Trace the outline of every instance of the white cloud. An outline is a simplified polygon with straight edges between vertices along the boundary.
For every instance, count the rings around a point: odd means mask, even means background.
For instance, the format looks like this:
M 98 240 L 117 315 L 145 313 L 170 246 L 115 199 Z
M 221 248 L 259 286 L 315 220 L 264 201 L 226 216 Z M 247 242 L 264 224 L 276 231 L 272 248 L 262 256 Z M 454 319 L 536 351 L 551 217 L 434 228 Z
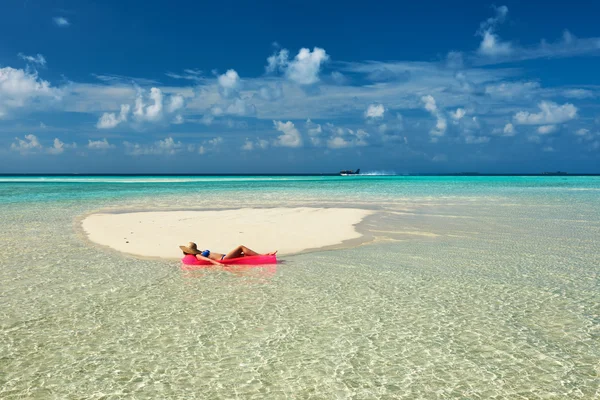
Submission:
M 219 86 L 219 90 L 223 97 L 228 98 L 232 97 L 237 96 L 240 85 L 240 78 L 237 72 L 233 69 L 229 69 L 225 74 L 219 75 L 217 80 Z
M 478 51 L 481 55 L 493 57 L 500 56 L 504 56 L 510 54 L 513 50 L 510 42 L 502 42 L 498 35 L 494 33 L 497 25 L 505 21 L 509 9 L 505 6 L 501 6 L 499 7 L 495 7 L 496 15 L 487 19 L 487 20 L 481 23 L 478 33 L 483 38 Z
M 280 121 L 273 121 L 276 130 L 282 133 L 276 140 L 275 143 L 276 146 L 286 147 L 290 147 L 294 148 L 302 146 L 302 138 L 300 132 L 295 128 L 294 124 L 290 121 L 284 123 Z
M 540 91 L 540 84 L 537 82 L 525 81 L 527 82 L 504 82 L 491 84 L 485 86 L 485 94 L 495 98 L 505 99 L 522 98 L 528 98 L 539 93 Z
M 437 107 L 436 102 L 433 96 L 429 95 L 426 95 L 421 98 L 425 105 L 424 104 L 425 109 L 431 113 L 436 113 L 437 111 Z
M 518 124 L 533 125 L 547 125 L 563 123 L 576 118 L 578 109 L 573 105 L 569 103 L 566 103 L 560 106 L 553 102 L 543 101 L 538 104 L 540 111 L 539 113 L 531 113 L 524 111 L 519 112 L 515 114 L 514 119 Z
M 65 17 L 59 16 L 61 17 L 55 17 L 54 16 L 53 21 L 57 26 L 62 27 L 66 27 L 70 25 L 70 23 Z
M 483 57 L 474 61 L 479 64 L 511 62 L 543 58 L 572 57 L 587 54 L 600 53 L 600 38 L 596 37 L 584 38 L 578 38 L 568 31 L 564 31 L 561 39 L 553 43 L 542 40 L 538 45 L 529 47 L 520 47 L 509 44 L 508 48 L 506 42 L 500 42 L 498 37 L 494 35 L 494 40 L 492 49 L 496 49 L 495 54 L 485 54 L 485 52 L 479 52 Z M 488 45 L 493 42 L 489 41 Z
M 541 135 L 544 135 L 552 133 L 556 131 L 557 129 L 556 125 L 542 125 L 544 126 L 540 126 L 537 128 L 537 132 Z
M 594 92 L 584 89 L 568 89 L 563 92 L 564 97 L 579 99 L 591 98 L 594 97 Z
M 58 89 L 52 88 L 49 82 L 38 78 L 37 72 L 26 71 L 21 69 L 16 69 L 9 67 L 0 68 L 0 119 L 9 116 L 9 112 L 14 109 L 26 107 L 35 101 L 37 103 L 41 100 L 45 99 L 56 100 L 60 99 L 61 93 Z
M 268 101 L 272 101 L 277 100 L 282 98 L 284 94 L 283 89 L 283 85 L 279 82 L 274 83 L 276 84 L 270 85 L 265 85 L 260 87 L 258 91 L 258 96 L 264 100 Z
M 184 101 L 184 97 L 180 95 L 174 95 L 170 97 L 170 99 L 169 103 L 167 107 L 167 112 L 172 113 L 173 113 L 184 107 L 185 102 Z
M 29 135 L 25 135 L 24 140 L 17 137 L 15 138 L 16 142 L 11 144 L 11 150 L 19 152 L 22 154 L 26 154 L 42 150 L 42 146 L 39 142 L 36 136 L 32 134 L 27 134 Z
M 219 147 L 223 142 L 223 138 L 221 137 L 214 137 L 214 138 L 204 141 L 198 148 L 198 153 L 202 155 L 206 154 L 209 151 L 213 151 Z
M 55 155 L 62 154 L 66 149 L 77 148 L 77 145 L 74 143 L 70 144 L 66 144 L 57 138 L 55 138 L 53 142 L 53 146 L 47 149 L 47 152 Z
M 163 96 L 162 92 L 159 88 L 153 87 L 150 91 L 149 99 L 151 100 L 151 104 L 146 105 L 143 98 L 142 93 L 139 93 L 136 99 L 135 106 L 133 113 L 134 117 L 139 121 L 149 121 L 151 122 L 159 120 L 162 116 L 163 104 Z
M 106 138 L 102 139 L 104 140 L 91 141 L 93 140 L 88 140 L 88 143 L 87 148 L 93 150 L 105 150 L 116 147 L 114 145 L 110 144 Z
M 167 97 L 167 107 L 164 106 L 165 98 L 161 89 L 152 87 L 146 100 L 144 90 L 138 90 L 135 101 L 132 114 L 134 122 L 143 123 L 155 123 L 165 120 L 165 115 L 175 113 L 180 110 L 185 106 L 185 100 L 183 96 L 179 94 L 171 95 Z M 121 104 L 119 116 L 115 113 L 105 112 L 99 119 L 96 125 L 97 129 L 110 129 L 114 128 L 120 124 L 127 121 L 132 108 L 129 104 Z M 170 122 L 176 124 L 183 123 L 183 117 L 178 114 Z
M 509 55 L 513 50 L 511 44 L 508 42 L 502 42 L 498 36 L 490 31 L 483 32 L 483 39 L 480 45 L 479 49 L 479 53 L 488 56 L 498 56 Z
M 75 148 L 77 147 L 75 143 L 71 144 L 66 144 L 59 139 L 55 138 L 51 147 L 45 148 L 43 147 L 36 136 L 32 134 L 28 134 L 22 139 L 15 137 L 16 142 L 11 144 L 11 150 L 22 154 L 23 155 L 35 153 L 44 152 L 55 155 L 63 153 L 66 149 Z
M 242 147 L 242 150 L 247 151 L 251 151 L 255 149 L 262 149 L 262 150 L 266 149 L 270 146 L 269 145 L 268 141 L 261 139 L 257 138 L 254 142 L 248 138 L 246 138 L 246 140 Z
M 287 49 L 283 49 L 267 58 L 268 65 L 266 67 L 266 73 L 272 73 L 278 70 L 284 70 L 289 63 L 289 52 Z
M 328 148 L 335 149 L 362 146 L 368 146 L 366 139 L 370 136 L 368 132 L 362 129 L 354 130 L 342 127 L 335 126 L 334 124 L 328 123 L 325 126 L 326 131 L 330 132 L 331 134 L 326 143 Z
M 504 135 L 507 136 L 514 136 L 516 133 L 516 131 L 512 123 L 508 123 L 504 126 L 503 131 Z
M 250 151 L 254 149 L 254 143 L 247 138 L 246 139 L 246 140 L 243 146 L 242 145 L 242 150 L 246 151 Z
M 177 125 L 182 124 L 185 122 L 185 121 L 182 115 L 178 114 L 179 115 L 176 115 L 172 122 L 172 123 Z
M 439 111 L 434 97 L 430 95 L 420 97 L 424 104 L 424 108 L 433 115 L 437 119 L 436 122 L 435 128 L 430 131 L 430 135 L 436 137 L 444 136 L 447 128 L 447 121 Z
M 226 109 L 222 114 L 234 115 L 241 116 L 247 116 L 256 114 L 256 108 L 253 104 L 249 104 L 245 99 L 239 98 L 235 98 L 233 102 L 228 105 Z
M 268 64 L 266 70 L 269 74 L 278 70 L 284 71 L 287 78 L 291 81 L 301 85 L 310 85 L 319 81 L 319 75 L 322 64 L 330 59 L 324 49 L 316 47 L 311 51 L 307 48 L 302 48 L 292 61 L 289 60 L 289 51 L 285 49 L 271 56 L 267 60 Z
M 22 59 L 29 63 L 41 65 L 39 66 L 45 66 L 46 64 L 46 60 L 44 56 L 38 53 L 36 56 L 32 56 L 24 55 L 23 53 L 19 53 L 18 56 Z
M 383 118 L 385 111 L 385 107 L 381 104 L 371 104 L 367 109 L 365 112 L 365 117 L 368 118 Z
M 460 121 L 466 114 L 466 111 L 462 108 L 457 108 L 455 112 L 450 112 L 450 115 L 452 119 L 456 121 Z
M 327 143 L 327 147 L 334 149 L 346 148 L 351 146 L 351 142 L 343 138 L 338 136 L 339 137 L 334 137 L 329 139 Z
M 137 143 L 124 142 L 126 154 L 135 156 L 144 155 L 166 155 L 171 156 L 176 154 L 184 149 L 184 145 L 179 141 L 176 143 L 172 137 L 168 137 L 163 140 L 160 140 L 148 145 L 141 145 Z
M 333 71 L 331 74 L 331 78 L 335 84 L 342 85 L 347 84 L 348 80 L 343 74 L 338 71 Z
M 574 132 L 574 134 L 578 137 L 578 141 L 581 142 L 585 140 L 585 141 L 589 141 L 593 140 L 596 136 L 600 136 L 600 132 L 596 133 L 596 135 L 592 134 L 588 129 L 581 128 Z
M 122 104 L 120 112 L 118 116 L 114 113 L 105 113 L 101 116 L 96 125 L 97 129 L 111 129 L 115 127 L 121 123 L 127 121 L 128 115 L 130 110 L 130 106 L 126 104 Z

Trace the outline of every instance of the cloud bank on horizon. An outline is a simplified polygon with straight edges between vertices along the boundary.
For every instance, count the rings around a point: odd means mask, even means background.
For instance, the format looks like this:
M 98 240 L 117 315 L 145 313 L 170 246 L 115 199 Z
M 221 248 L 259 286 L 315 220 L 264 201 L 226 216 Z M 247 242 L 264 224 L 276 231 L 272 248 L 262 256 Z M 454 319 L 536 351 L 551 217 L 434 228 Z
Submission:
M 54 60 L 42 49 L 17 51 L 10 65 L 0 58 L 0 158 L 0 172 L 44 172 L 53 168 L 69 172 L 153 172 L 168 171 L 193 172 L 282 172 L 323 171 L 333 166 L 355 164 L 381 169 L 411 172 L 452 171 L 477 168 L 485 172 L 532 172 L 554 166 L 579 171 L 600 172 L 600 85 L 596 81 L 572 83 L 558 76 L 547 87 L 528 62 L 569 60 L 574 69 L 600 53 L 600 37 L 579 38 L 566 29 L 559 40 L 524 44 L 518 38 L 510 40 L 501 36 L 502 28 L 512 20 L 508 6 L 489 7 L 490 17 L 475 23 L 472 49 L 452 50 L 432 61 L 414 60 L 387 61 L 335 59 L 335 50 L 317 46 L 288 49 L 275 44 L 273 52 L 264 54 L 259 74 L 243 76 L 245 59 L 223 71 L 205 72 L 192 65 L 181 65 L 170 71 L 156 71 L 145 77 L 120 76 L 120 71 L 83 71 L 84 78 L 70 79 L 68 73 L 54 70 Z M 77 17 L 51 17 L 49 27 L 67 35 L 78 27 Z M 123 54 L 128 63 L 137 62 Z

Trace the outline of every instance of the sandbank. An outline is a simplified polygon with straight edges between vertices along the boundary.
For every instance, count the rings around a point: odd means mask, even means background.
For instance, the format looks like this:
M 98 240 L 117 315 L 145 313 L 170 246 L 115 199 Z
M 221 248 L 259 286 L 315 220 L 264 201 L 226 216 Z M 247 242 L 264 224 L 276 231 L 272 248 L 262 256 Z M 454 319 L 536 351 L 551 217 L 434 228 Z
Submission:
M 83 229 L 91 241 L 124 253 L 142 256 L 166 258 L 180 258 L 182 254 L 178 246 L 192 241 L 197 243 L 199 248 L 206 249 L 219 253 L 225 253 L 238 245 L 243 244 L 260 253 L 278 250 L 280 255 L 299 253 L 304 251 L 335 246 L 362 236 L 356 229 L 356 225 L 373 212 L 369 210 L 345 208 L 247 208 L 231 210 L 191 211 L 159 211 L 116 213 L 96 213 L 85 217 L 82 222 Z

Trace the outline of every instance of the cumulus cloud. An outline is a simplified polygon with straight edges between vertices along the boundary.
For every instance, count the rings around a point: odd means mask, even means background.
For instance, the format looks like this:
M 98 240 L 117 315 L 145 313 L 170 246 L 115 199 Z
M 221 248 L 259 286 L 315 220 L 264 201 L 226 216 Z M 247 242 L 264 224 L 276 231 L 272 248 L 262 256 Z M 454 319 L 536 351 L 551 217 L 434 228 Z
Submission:
M 512 52 L 512 45 L 508 42 L 502 42 L 497 35 L 489 31 L 483 32 L 483 39 L 480 45 L 479 49 L 479 53 L 489 56 L 496 56 L 507 55 Z
M 106 138 L 102 139 L 104 140 L 91 141 L 93 140 L 88 140 L 88 143 L 87 148 L 93 150 L 107 150 L 115 147 L 114 145 L 110 144 Z
M 267 62 L 266 71 L 268 73 L 273 73 L 279 70 L 284 70 L 288 66 L 289 62 L 289 51 L 286 49 L 281 49 L 279 52 L 274 54 L 267 58 Z
M 257 149 L 263 149 L 261 150 L 267 149 L 269 145 L 268 141 L 261 139 L 258 138 L 254 141 L 248 138 L 246 138 L 245 142 L 242 146 L 242 150 L 247 151 L 251 151 Z
M 219 87 L 219 91 L 222 96 L 226 98 L 237 96 L 240 86 L 240 78 L 238 74 L 235 70 L 231 69 L 224 74 L 219 75 L 217 79 Z
M 172 97 L 171 95 L 167 108 L 167 112 L 169 113 L 173 113 L 179 110 L 184 107 L 185 102 L 184 101 L 184 97 L 180 95 L 173 95 Z
M 450 112 L 450 115 L 452 119 L 456 121 L 460 121 L 466 114 L 466 111 L 462 108 L 457 108 L 455 112 Z
M 368 146 L 367 139 L 370 136 L 368 132 L 362 129 L 355 130 L 347 128 L 336 126 L 330 123 L 326 123 L 325 129 L 330 135 L 326 143 L 328 148 L 335 149 L 362 146 Z
M 162 115 L 163 105 L 163 96 L 162 91 L 158 88 L 152 87 L 149 95 L 150 103 L 145 105 L 143 97 L 141 93 L 139 93 L 136 99 L 135 106 L 133 113 L 134 117 L 139 121 L 148 121 L 152 122 L 160 119 Z
M 176 142 L 172 137 L 168 137 L 163 140 L 160 140 L 148 145 L 143 145 L 136 143 L 124 142 L 126 154 L 135 156 L 146 155 L 164 155 L 171 156 L 176 154 L 184 149 L 184 145 L 179 141 Z
M 238 98 L 233 100 L 233 102 L 228 105 L 224 112 L 220 113 L 223 114 L 233 115 L 240 116 L 248 116 L 256 114 L 256 108 L 253 104 L 249 104 L 247 100 L 242 98 Z
M 543 135 L 549 134 L 555 132 L 557 129 L 556 125 L 544 125 L 537 128 L 537 130 L 538 134 Z
M 214 138 L 207 140 L 204 141 L 198 148 L 198 153 L 202 155 L 203 155 L 210 151 L 213 151 L 219 147 L 223 142 L 223 138 L 221 137 L 214 137 Z
M 130 111 L 130 105 L 122 104 L 120 112 L 118 116 L 114 113 L 105 113 L 101 116 L 96 125 L 97 129 L 111 129 L 115 127 L 121 123 L 127 121 L 128 115 Z
M 23 53 L 18 53 L 18 56 L 22 59 L 31 64 L 36 64 L 41 66 L 45 66 L 46 64 L 46 60 L 44 56 L 38 53 L 37 55 L 33 56 L 24 55 Z
M 16 142 L 11 144 L 11 150 L 19 152 L 22 154 L 26 154 L 41 150 L 42 146 L 35 135 L 29 134 L 22 139 L 15 137 Z
M 276 146 L 296 148 L 302 146 L 302 137 L 300 133 L 291 121 L 284 123 L 280 121 L 273 121 L 276 130 L 282 133 L 276 140 L 275 143 Z
M 430 135 L 436 137 L 444 136 L 447 129 L 447 121 L 439 111 L 434 97 L 430 95 L 422 96 L 421 100 L 424 104 L 424 108 L 433 115 L 436 119 L 436 123 L 435 127 L 430 131 Z
M 66 144 L 57 138 L 55 138 L 53 142 L 53 146 L 47 149 L 47 153 L 56 155 L 61 154 L 67 149 L 77 148 L 77 145 L 74 143 L 70 144 Z
M 316 145 L 314 146 L 320 145 L 321 141 L 320 135 L 321 136 L 323 132 L 322 126 L 313 122 L 309 119 L 307 119 L 305 124 L 309 138 L 311 142 L 311 144 Z
M 482 38 L 478 51 L 481 55 L 493 57 L 500 56 L 504 56 L 510 54 L 513 50 L 510 42 L 503 42 L 495 32 L 496 27 L 503 22 L 504 22 L 508 13 L 508 9 L 505 5 L 499 7 L 495 7 L 495 16 L 489 18 L 485 21 L 481 23 L 478 33 Z
M 65 17 L 59 16 L 60 17 L 54 17 L 53 20 L 54 24 L 60 27 L 67 27 L 71 24 L 70 23 Z
M 277 100 L 282 98 L 284 94 L 283 89 L 283 85 L 279 82 L 272 85 L 265 85 L 260 87 L 258 91 L 257 95 L 264 100 L 268 101 L 272 101 Z
M 51 100 L 57 100 L 61 98 L 61 93 L 57 88 L 52 88 L 49 82 L 38 78 L 37 72 L 27 71 L 20 69 L 16 69 L 9 67 L 0 68 L 0 119 L 8 117 L 10 111 L 30 105 L 35 102 L 37 104 L 44 99 Z
M 504 135 L 507 136 L 513 136 L 517 133 L 516 132 L 512 123 L 508 123 L 504 126 L 503 131 Z
M 51 147 L 44 148 L 36 136 L 32 134 L 28 134 L 22 139 L 16 137 L 15 142 L 11 144 L 11 150 L 22 154 L 23 155 L 44 152 L 55 155 L 62 154 L 66 149 L 75 148 L 77 147 L 75 143 L 71 144 L 66 144 L 59 139 L 55 138 Z
M 119 114 L 107 112 L 102 114 L 95 126 L 99 129 L 110 129 L 114 128 L 120 124 L 129 120 L 130 111 L 135 122 L 142 123 L 154 123 L 165 120 L 165 115 L 171 115 L 181 110 L 185 105 L 185 101 L 183 96 L 178 94 L 167 97 L 166 108 L 164 104 L 166 99 L 160 88 L 152 87 L 146 99 L 144 91 L 140 89 L 137 94 L 132 113 L 131 111 L 132 107 L 128 104 L 121 105 Z M 183 123 L 183 118 L 178 113 L 171 122 L 176 124 Z
M 370 135 L 364 130 L 360 129 L 355 132 L 351 130 L 349 130 L 351 136 L 335 136 L 330 138 L 327 142 L 327 146 L 332 149 L 338 149 L 351 147 L 362 146 L 367 146 L 366 138 Z
M 381 104 L 370 104 L 365 112 L 365 117 L 368 118 L 378 119 L 379 118 L 383 118 L 385 111 L 385 107 Z
M 271 73 L 279 70 L 284 72 L 286 77 L 291 81 L 301 85 L 310 85 L 319 81 L 319 75 L 322 64 L 329 60 L 329 57 L 324 49 L 316 47 L 311 51 L 307 48 L 302 48 L 292 61 L 289 60 L 289 51 L 285 49 L 281 50 L 267 59 L 268 64 L 266 68 L 267 73 Z
M 426 95 L 421 98 L 424 104 L 425 109 L 431 113 L 436 113 L 437 111 L 437 105 L 435 100 L 433 96 L 429 95 Z
M 533 113 L 522 111 L 515 114 L 514 119 L 516 123 L 526 125 L 548 125 L 564 123 L 577 117 L 578 109 L 573 104 L 567 103 L 561 105 L 548 101 L 543 101 L 538 104 L 540 111 L 539 113 Z

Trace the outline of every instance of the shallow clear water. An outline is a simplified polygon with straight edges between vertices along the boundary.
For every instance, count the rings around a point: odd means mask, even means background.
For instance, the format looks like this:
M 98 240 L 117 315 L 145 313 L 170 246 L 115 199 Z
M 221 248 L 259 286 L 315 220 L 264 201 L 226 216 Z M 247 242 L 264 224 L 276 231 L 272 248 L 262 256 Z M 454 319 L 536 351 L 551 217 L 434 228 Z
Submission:
M 600 178 L 592 177 L 131 177 L 85 177 L 47 178 L 0 177 L 0 398 L 185 398 L 357 398 L 598 398 L 600 390 Z M 364 207 L 380 211 L 359 227 L 371 241 L 358 247 L 284 257 L 276 267 L 234 269 L 229 272 L 209 270 L 185 272 L 174 262 L 131 258 L 89 244 L 78 230 L 80 216 L 99 210 L 167 209 L 206 209 L 275 206 L 331 206 Z

